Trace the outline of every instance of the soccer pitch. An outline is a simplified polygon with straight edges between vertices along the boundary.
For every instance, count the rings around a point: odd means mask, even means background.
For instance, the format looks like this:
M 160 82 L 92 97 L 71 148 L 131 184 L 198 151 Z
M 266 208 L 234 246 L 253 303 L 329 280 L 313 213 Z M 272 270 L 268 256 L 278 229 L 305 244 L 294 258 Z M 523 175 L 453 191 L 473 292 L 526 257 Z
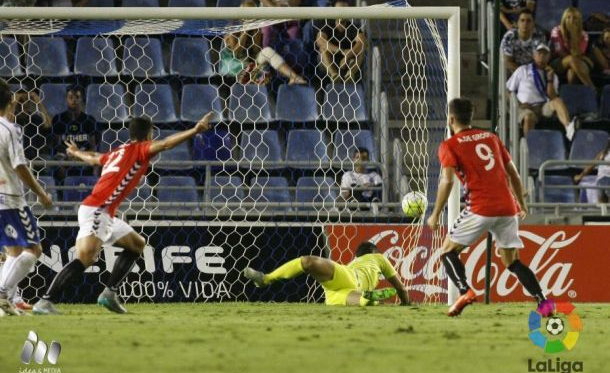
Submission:
M 158 372 L 384 372 L 528 372 L 528 358 L 535 362 L 551 360 L 554 369 L 557 357 L 563 362 L 583 361 L 584 372 L 596 373 L 607 372 L 609 354 L 607 350 L 610 327 L 610 309 L 608 304 L 575 304 L 585 327 L 572 351 L 547 356 L 528 339 L 528 314 L 534 307 L 533 303 L 477 305 L 467 308 L 462 316 L 454 318 L 445 317 L 446 305 L 400 307 L 386 306 L 363 308 L 333 308 L 318 304 L 264 304 L 258 303 L 184 304 L 129 304 L 129 315 L 114 315 L 95 305 L 60 305 L 64 315 L 55 317 L 1 317 L 2 347 L 0 351 L 0 373 L 15 373 L 27 371 L 55 373 Z M 62 349 L 57 365 L 21 364 L 20 357 L 25 340 L 30 329 L 49 345 L 52 340 L 60 341 Z

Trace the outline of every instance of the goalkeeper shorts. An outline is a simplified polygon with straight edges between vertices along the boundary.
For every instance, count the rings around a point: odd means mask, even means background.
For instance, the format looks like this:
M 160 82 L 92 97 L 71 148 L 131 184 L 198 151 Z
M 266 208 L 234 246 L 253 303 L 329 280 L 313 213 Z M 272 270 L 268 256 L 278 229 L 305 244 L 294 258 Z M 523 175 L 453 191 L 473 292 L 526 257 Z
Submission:
M 321 284 L 325 292 L 325 303 L 328 305 L 346 305 L 347 298 L 350 293 L 354 291 L 359 291 L 360 285 L 356 274 L 354 270 L 344 265 L 336 263 L 334 263 L 334 272 L 333 279 L 328 281 L 322 282 Z

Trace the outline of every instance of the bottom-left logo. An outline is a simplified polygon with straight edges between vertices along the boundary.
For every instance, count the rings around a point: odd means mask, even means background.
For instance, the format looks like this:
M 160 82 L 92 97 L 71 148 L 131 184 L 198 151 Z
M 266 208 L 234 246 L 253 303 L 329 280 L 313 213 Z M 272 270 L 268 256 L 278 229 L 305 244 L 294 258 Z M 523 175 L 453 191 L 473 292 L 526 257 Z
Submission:
M 24 344 L 21 355 L 21 361 L 25 364 L 29 364 L 31 360 L 38 364 L 43 364 L 46 356 L 49 363 L 54 365 L 57 364 L 58 359 L 61 352 L 61 344 L 53 339 L 49 347 L 44 341 L 38 339 L 36 332 L 30 331 Z

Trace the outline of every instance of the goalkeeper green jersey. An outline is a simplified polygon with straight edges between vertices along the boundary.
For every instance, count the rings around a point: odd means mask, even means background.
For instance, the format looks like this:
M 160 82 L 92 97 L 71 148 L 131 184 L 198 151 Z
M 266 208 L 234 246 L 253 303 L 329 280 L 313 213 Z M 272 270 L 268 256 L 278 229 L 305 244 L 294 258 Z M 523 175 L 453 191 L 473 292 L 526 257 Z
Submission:
M 382 275 L 387 279 L 395 276 L 396 272 L 389 260 L 379 253 L 367 254 L 356 258 L 347 266 L 354 270 L 358 279 L 360 286 L 359 290 L 366 291 L 374 290 L 378 285 L 380 276 Z

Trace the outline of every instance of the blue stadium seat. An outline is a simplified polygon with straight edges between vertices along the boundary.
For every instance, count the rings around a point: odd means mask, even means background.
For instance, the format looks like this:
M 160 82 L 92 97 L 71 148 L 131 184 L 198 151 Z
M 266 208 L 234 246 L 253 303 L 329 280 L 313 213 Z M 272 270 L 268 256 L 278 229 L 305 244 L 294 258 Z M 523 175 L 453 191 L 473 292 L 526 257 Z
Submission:
M 101 136 L 101 140 L 99 144 L 99 152 L 105 153 L 121 145 L 126 143 L 130 141 L 129 131 L 126 127 L 118 130 L 109 129 L 102 132 Z
M 290 85 L 284 84 L 279 87 L 276 104 L 276 119 L 281 121 L 292 122 L 314 122 L 318 117 L 317 104 L 315 91 L 313 87 L 298 85 Z
M 529 131 L 527 135 L 527 143 L 529 150 L 529 170 L 537 170 L 545 160 L 566 160 L 566 151 L 563 136 L 560 131 L 550 130 L 539 130 L 535 129 Z M 565 166 L 554 166 L 547 169 L 565 169 Z
M 24 85 L 20 83 L 16 83 L 18 84 L 9 84 L 11 91 L 12 92 L 14 93 L 18 91 L 19 90 L 24 90 L 28 91 L 29 89 Z
M 578 0 L 578 7 L 583 15 L 583 20 L 587 20 L 591 14 L 597 12 L 604 13 L 609 16 L 610 12 L 610 8 L 608 8 L 608 0 Z
M 365 103 L 366 97 L 361 86 L 353 83 L 338 83 L 334 84 L 330 84 L 325 87 L 325 94 L 324 103 L 322 109 L 322 116 L 324 120 L 339 122 L 363 122 L 368 120 L 367 108 Z
M 106 37 L 80 37 L 77 42 L 75 57 L 75 62 L 74 73 L 80 75 L 96 77 L 105 77 L 118 76 L 117 61 L 118 58 L 116 52 L 114 40 Z
M 68 202 L 75 201 L 81 201 L 89 195 L 98 179 L 96 176 L 67 176 L 64 180 L 64 186 L 69 187 L 80 187 L 77 189 L 67 189 L 63 191 L 63 200 Z
M 293 130 L 288 133 L 287 146 L 286 153 L 288 162 L 305 161 L 312 163 L 309 165 L 295 165 L 290 167 L 301 169 L 313 169 L 320 168 L 320 162 L 328 162 L 330 159 L 327 154 L 327 142 L 322 131 L 313 129 L 312 130 L 302 129 L 297 130 Z
M 206 7 L 206 1 L 204 0 L 170 0 L 168 6 L 171 7 Z
M 600 117 L 608 119 L 610 119 L 610 85 L 605 85 L 602 92 L 600 106 Z
M 287 179 L 283 177 L 277 177 L 257 176 L 252 182 L 250 190 L 250 198 L 257 203 L 278 202 L 283 202 L 288 203 L 292 202 L 289 190 L 289 185 Z M 270 210 L 280 210 L 285 211 L 291 209 L 287 206 L 285 207 L 271 207 Z
M 211 179 L 210 195 L 211 202 L 216 203 L 224 203 L 229 202 L 234 203 L 243 201 L 245 197 L 245 191 L 241 177 L 235 176 L 214 176 L 212 180 Z
M 217 0 L 216 6 L 219 7 L 239 7 L 242 1 L 243 0 Z
M 67 48 L 64 39 L 60 37 L 33 37 L 28 44 L 27 53 L 27 64 L 26 71 L 28 75 L 51 77 L 63 77 L 71 75 L 67 58 Z
M 207 39 L 201 37 L 191 38 L 180 37 L 173 40 L 171 51 L 170 74 L 179 76 L 200 78 L 201 77 L 209 77 L 214 75 L 214 71 L 213 66 L 209 43 Z
M 559 94 L 566 105 L 571 117 L 576 115 L 593 113 L 597 114 L 598 110 L 596 92 L 594 88 L 583 85 L 565 84 L 561 86 L 560 85 Z
M 559 25 L 564 11 L 568 7 L 572 6 L 572 0 L 545 0 L 536 2 L 536 24 L 548 32 L 550 32 L 554 27 Z
M 544 203 L 575 203 L 575 189 L 569 189 L 549 188 L 546 186 L 569 185 L 573 185 L 572 179 L 570 176 L 550 175 L 545 175 L 545 187 L 543 191 L 544 195 Z
M 5 77 L 20 77 L 24 75 L 24 73 L 19 58 L 20 55 L 19 44 L 14 38 L 0 35 L 0 57 L 0 76 Z
M 215 130 L 202 133 L 194 137 L 193 142 L 193 160 L 214 161 L 226 161 L 232 159 L 232 150 L 234 146 L 233 137 L 226 131 L 215 129 Z M 211 171 L 216 171 L 222 169 L 222 166 L 213 166 Z
M 136 86 L 135 93 L 135 101 L 132 110 L 133 117 L 146 116 L 156 123 L 173 123 L 178 120 L 174 104 L 172 89 L 169 84 L 141 84 Z
M 163 77 L 167 75 L 164 65 L 161 42 L 159 39 L 146 37 L 129 37 L 124 41 L 123 58 L 123 67 L 122 74 L 136 77 L 145 78 L 149 77 L 153 78 L 158 77 Z
M 156 187 L 158 202 L 199 202 L 200 200 L 196 187 L 196 183 L 193 177 L 187 176 L 160 176 L 158 185 Z
M 94 117 L 97 122 L 103 122 L 118 123 L 127 121 L 129 117 L 128 113 L 128 109 L 125 103 L 126 92 L 124 86 L 120 84 L 90 84 L 87 86 L 86 99 L 86 113 Z
M 159 0 L 123 0 L 122 2 L 122 6 L 125 7 L 159 7 Z
M 132 202 L 145 202 L 147 201 L 152 202 L 154 199 L 151 187 L 145 177 L 140 180 L 139 185 L 133 190 L 127 198 L 127 201 Z M 134 207 L 135 210 L 138 210 L 142 207 Z
M 168 161 L 192 161 L 191 154 L 187 142 L 184 142 L 169 150 L 159 153 L 155 162 Z M 164 171 L 183 170 L 190 170 L 194 167 L 190 164 L 185 164 L 163 165 L 158 164 L 154 166 L 156 169 Z M 176 133 L 176 131 L 170 130 L 160 130 L 158 139 L 162 139 L 167 137 Z
M 604 150 L 607 145 L 609 140 L 607 131 L 599 130 L 577 130 L 569 154 L 569 160 L 591 160 L 595 158 L 600 151 Z M 576 168 L 585 168 L 583 167 L 575 167 Z
M 370 130 L 338 130 L 334 133 L 333 140 L 333 144 L 335 149 L 334 154 L 333 161 L 344 162 L 351 160 L 355 151 L 359 148 L 366 148 L 369 152 L 369 157 L 370 161 L 377 161 L 377 154 L 372 133 Z
M 208 84 L 187 84 L 183 86 L 181 102 L 181 112 L 180 119 L 183 121 L 192 122 L 196 122 L 209 111 L 214 111 L 215 115 L 211 122 L 220 122 L 224 120 L 223 111 L 223 101 L 219 94 L 217 86 Z
M 254 123 L 269 122 L 273 120 L 269 103 L 269 97 L 266 86 L 253 84 L 241 85 L 243 84 L 233 84 L 231 88 L 229 103 L 229 120 L 241 123 Z
M 42 102 L 46 108 L 50 116 L 54 116 L 63 112 L 67 110 L 66 95 L 66 91 L 69 84 L 60 84 L 46 83 L 41 85 L 40 92 L 40 97 Z
M 243 131 L 241 134 L 240 146 L 242 151 L 242 160 L 259 162 L 263 161 L 276 162 L 281 162 L 283 159 L 283 151 L 279 138 L 278 132 L 273 130 L 252 130 L 250 131 Z M 273 166 L 266 165 L 264 169 L 273 169 L 282 168 L 283 166 L 279 165 Z M 252 167 L 259 167 L 261 166 L 254 165 Z
M 337 197 L 337 192 L 333 179 L 329 177 L 324 178 L 320 177 L 302 177 L 297 180 L 296 197 L 296 203 L 324 203 L 324 207 L 318 207 L 314 208 L 306 207 L 298 207 L 299 210 L 328 210 L 334 206 L 334 203 Z

